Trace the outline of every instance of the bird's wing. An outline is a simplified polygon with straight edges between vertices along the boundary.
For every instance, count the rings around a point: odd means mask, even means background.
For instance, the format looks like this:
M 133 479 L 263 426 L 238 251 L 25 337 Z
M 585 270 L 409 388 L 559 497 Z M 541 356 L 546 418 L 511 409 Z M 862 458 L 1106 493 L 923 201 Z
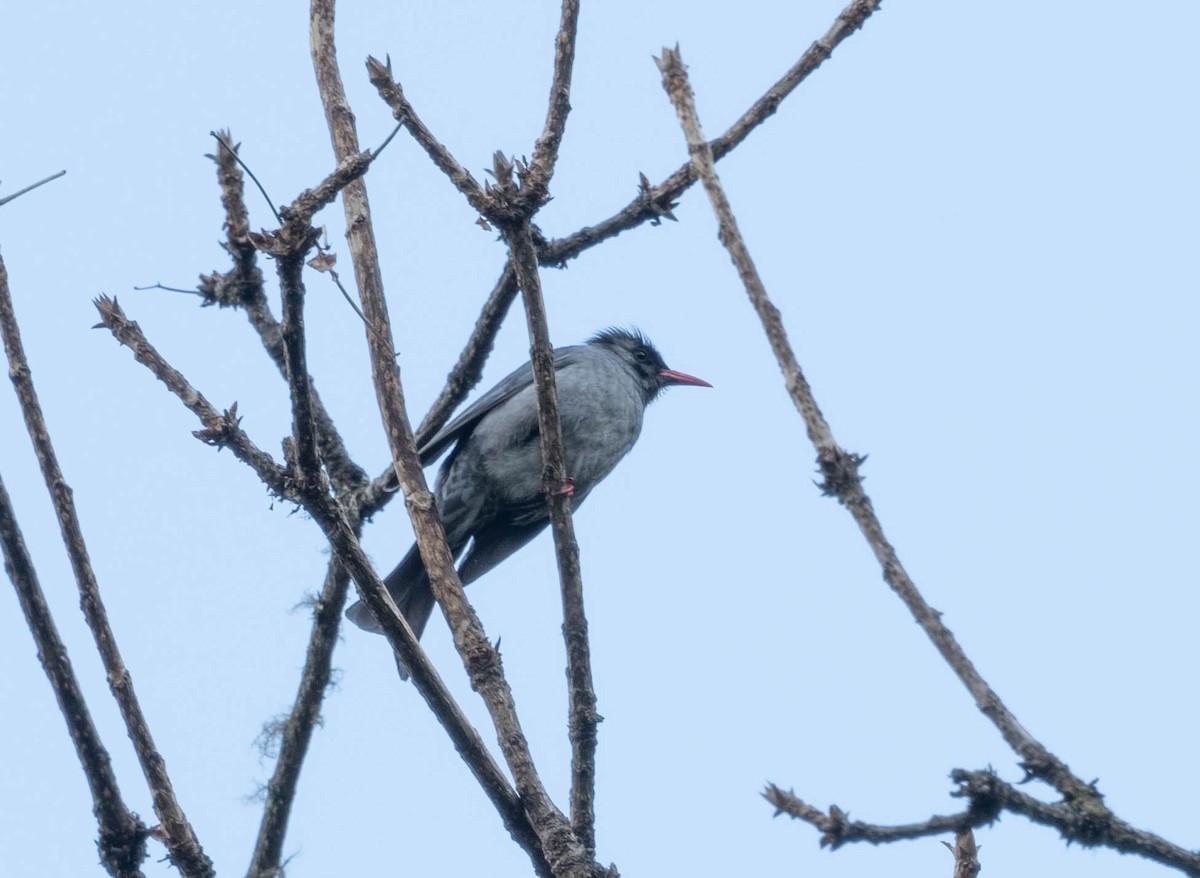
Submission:
M 469 434 L 488 413 L 533 383 L 532 369 L 530 363 L 525 363 L 501 381 L 430 438 L 419 450 L 422 465 L 427 466 L 439 457 L 452 443 Z M 573 346 L 555 350 L 555 370 L 560 370 L 578 359 L 578 352 L 582 346 Z

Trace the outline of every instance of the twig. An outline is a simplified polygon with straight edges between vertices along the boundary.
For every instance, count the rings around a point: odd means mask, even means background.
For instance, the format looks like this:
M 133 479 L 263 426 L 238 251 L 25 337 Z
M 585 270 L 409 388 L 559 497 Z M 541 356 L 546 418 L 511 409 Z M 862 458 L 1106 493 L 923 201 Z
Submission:
M 792 791 L 785 791 L 771 783 L 762 796 L 776 808 L 776 815 L 785 814 L 808 823 L 821 831 L 820 846 L 835 850 L 847 843 L 864 841 L 873 844 L 881 844 L 959 831 L 963 828 L 988 823 L 995 819 L 995 813 L 976 812 L 970 809 L 954 815 L 936 815 L 918 823 L 890 826 L 851 821 L 847 813 L 837 806 L 831 806 L 827 814 L 797 797 Z
M 423 123 L 404 94 L 402 87 L 393 78 L 390 56 L 382 63 L 374 57 L 368 57 L 366 64 L 370 81 L 375 87 L 383 100 L 389 105 L 397 122 L 405 128 L 425 151 L 433 162 L 462 194 L 477 212 L 486 213 L 488 206 L 488 199 L 483 188 Z
M 190 295 L 203 297 L 203 293 L 196 289 L 186 289 L 167 286 L 157 281 L 156 283 L 143 286 L 135 286 L 131 289 L 138 292 L 152 290 L 159 290 Z
M 672 218 L 673 202 L 698 179 L 689 160 L 657 186 L 651 186 L 643 175 L 638 196 L 616 214 L 563 238 L 537 243 L 539 265 L 559 268 L 597 244 L 648 221 L 655 225 L 664 217 Z M 855 0 L 841 12 L 830 29 L 722 135 L 710 142 L 716 160 L 726 156 L 777 110 L 782 101 L 830 56 L 833 50 L 877 9 L 883 0 Z M 417 431 L 418 444 L 436 432 L 479 379 L 492 342 L 518 290 L 508 267 L 487 301 L 471 337 L 434 406 Z M 421 122 L 399 84 L 393 80 L 390 58 L 385 65 L 372 57 L 367 62 L 371 81 L 400 121 L 478 212 L 486 212 L 489 206 L 483 189 Z M 368 516 L 386 505 L 397 485 L 391 470 L 375 479 L 359 498 Z
M 199 289 L 207 303 L 242 308 L 279 372 L 286 377 L 281 325 L 271 312 L 265 293 L 262 273 L 256 264 L 258 249 L 251 240 L 248 214 L 244 201 L 244 188 L 241 168 L 236 159 L 237 145 L 232 145 L 229 132 L 223 131 L 217 136 L 225 146 L 212 158 L 216 164 L 226 216 L 225 226 L 227 239 L 223 246 L 233 259 L 233 269 L 226 273 L 215 272 L 201 278 Z M 368 483 L 367 473 L 351 459 L 342 439 L 310 379 L 311 390 L 321 456 L 334 489 L 341 496 L 349 496 Z
M 492 350 L 495 338 L 511 305 L 519 290 L 512 264 L 508 262 L 483 307 L 470 336 L 447 379 L 445 386 L 421 423 L 416 433 L 418 447 L 433 436 L 448 420 L 450 416 L 482 376 L 483 366 Z
M 1091 807 L 1090 803 L 1065 797 L 1061 802 L 1047 803 L 1019 790 L 1015 786 L 1000 779 L 993 770 L 971 771 L 956 769 L 949 775 L 960 787 L 953 795 L 970 798 L 972 810 L 997 813 L 1003 810 L 1022 815 L 1036 823 L 1056 829 L 1064 839 L 1088 847 L 1105 846 L 1126 854 L 1134 854 L 1179 870 L 1190 876 L 1200 876 L 1200 853 L 1182 848 L 1154 834 L 1134 827 L 1114 815 L 1106 808 Z
M 217 140 L 221 151 L 226 152 L 241 167 L 254 183 L 260 192 L 276 220 L 281 226 L 284 221 L 265 189 L 263 185 L 252 171 L 240 157 L 237 152 L 238 146 L 232 145 L 229 141 L 229 135 L 227 131 L 218 132 L 210 131 L 210 136 Z
M 216 165 L 226 219 L 224 224 L 226 239 L 222 246 L 233 257 L 234 265 L 232 272 L 202 277 L 199 291 L 205 298 L 206 304 L 250 308 L 257 304 L 265 305 L 264 282 L 262 273 L 257 264 L 257 249 L 250 239 L 249 217 L 244 194 L 243 166 L 238 154 L 239 145 L 233 143 L 228 129 L 215 134 L 221 147 L 216 154 L 209 156 Z M 278 222 L 282 222 L 268 198 L 268 203 Z
M 705 187 L 718 220 L 720 241 L 726 246 L 758 314 L 783 373 L 789 394 L 804 420 L 808 434 L 816 449 L 827 495 L 835 496 L 852 514 L 881 565 L 885 581 L 895 591 L 974 698 L 979 709 L 991 720 L 1007 743 L 1020 757 L 1027 776 L 1046 780 L 1064 795 L 1065 806 L 1093 826 L 1126 826 L 1111 813 L 1094 787 L 1072 774 L 1066 765 L 1025 730 L 971 663 L 952 633 L 942 622 L 940 614 L 925 602 L 884 534 L 869 497 L 865 493 L 857 470 L 863 459 L 838 447 L 802 372 L 783 327 L 780 313 L 770 300 L 756 270 L 715 171 L 711 148 L 703 139 L 691 89 L 678 49 L 665 49 L 659 63 L 664 86 L 679 115 L 694 167 Z M 1193 856 L 1164 842 L 1176 857 Z M 1118 847 L 1113 835 L 1096 842 Z
M 487 704 L 526 815 L 516 820 L 507 803 L 490 792 L 509 830 L 530 856 L 537 871 L 559 875 L 588 873 L 591 860 L 580 849 L 562 815 L 555 809 L 537 775 L 496 653 L 464 596 L 432 497 L 427 487 L 404 406 L 403 390 L 397 366 L 365 188 L 360 181 L 343 194 L 352 257 L 364 313 L 378 332 L 366 333 L 382 420 L 433 592 L 450 625 L 456 645 L 473 684 Z M 335 153 L 338 157 L 357 152 L 357 139 L 338 68 L 333 37 L 333 0 L 313 0 L 311 11 L 311 41 L 314 66 Z M 365 601 L 378 618 L 386 608 L 381 624 L 403 629 L 400 652 L 424 698 L 430 700 L 430 687 L 436 677 L 420 649 L 391 602 L 376 575 L 365 581 L 351 568 Z M 482 781 L 481 766 L 468 758 L 470 767 Z M 409 662 L 410 655 L 419 659 L 419 668 Z
M 563 0 L 560 24 L 556 37 L 554 70 L 548 105 L 547 115 L 543 131 L 536 142 L 529 170 L 522 181 L 521 194 L 527 216 L 532 216 L 547 200 L 549 183 L 553 174 L 570 107 L 570 91 L 573 69 L 579 10 L 578 0 Z
M 0 478 L 0 535 L 6 570 L 16 590 L 22 609 L 38 650 L 38 656 L 55 694 L 92 794 L 93 810 L 99 825 L 98 850 L 103 867 L 115 878 L 142 878 L 140 865 L 146 857 L 147 827 L 125 806 L 107 751 L 95 727 L 63 642 L 59 636 L 26 547 L 9 497 Z
M 506 233 L 510 248 L 510 262 L 514 266 L 523 295 L 531 345 L 531 359 L 536 388 L 540 444 L 543 463 L 542 478 L 555 544 L 563 605 L 569 691 L 569 734 L 572 745 L 571 822 L 573 831 L 590 853 L 595 849 L 594 803 L 597 736 L 596 698 L 592 678 L 587 620 L 584 610 L 579 551 L 573 527 L 569 494 L 565 489 L 567 476 L 558 402 L 553 351 L 550 342 L 533 240 L 528 222 Z
M 176 798 L 161 754 L 156 746 L 134 690 L 131 676 L 124 664 L 109 623 L 83 537 L 71 490 L 59 466 L 24 354 L 8 284 L 6 269 L 0 260 L 0 330 L 9 359 L 10 373 L 47 488 L 55 508 L 65 546 L 80 592 L 82 608 L 104 666 L 112 693 L 120 711 L 152 796 L 154 808 L 162 827 L 163 838 L 173 862 L 187 878 L 207 878 L 213 874 L 213 868 Z
M 955 866 L 953 878 L 975 878 L 981 868 L 978 858 L 978 850 L 972 829 L 966 828 L 958 830 L 954 845 L 943 842 L 952 853 L 955 860 Z
M 485 303 L 469 337 L 438 397 L 416 431 L 415 440 L 419 449 L 449 420 L 451 415 L 482 377 L 483 367 L 492 350 L 495 338 L 519 289 L 510 263 L 506 263 L 505 268 Z M 390 467 L 376 478 L 357 497 L 358 508 L 361 515 L 369 517 L 379 511 L 390 499 L 399 486 L 394 465 Z
M 63 170 L 46 177 L 11 194 L 0 198 L 0 207 L 27 193 L 45 184 L 61 177 L 67 173 Z
M 694 99 L 678 49 L 664 49 L 662 59 L 655 59 L 663 75 L 663 84 L 677 111 L 685 134 L 692 163 L 710 198 L 719 223 L 719 238 L 727 249 L 767 333 L 768 339 L 783 372 L 788 390 L 805 423 L 810 439 L 817 449 L 824 470 L 841 458 L 850 459 L 849 455 L 837 448 L 828 425 L 818 407 L 786 337 L 779 311 L 770 301 L 739 231 L 715 171 L 711 148 L 703 138 L 694 104 Z
M 350 580 L 344 568 L 335 561 L 330 561 L 324 585 L 313 611 L 313 624 L 304 668 L 294 706 L 282 728 L 278 756 L 272 777 L 267 786 L 263 815 L 253 856 L 246 878 L 275 878 L 282 860 L 282 848 L 303 762 L 319 717 L 321 705 L 330 680 L 333 652 L 337 642 L 340 619 Z
M 608 238 L 648 221 L 653 223 L 670 213 L 672 203 L 698 179 L 689 160 L 657 186 L 650 186 L 644 177 L 638 196 L 618 213 L 565 237 L 538 244 L 538 259 L 541 266 L 558 267 Z M 876 10 L 883 0 L 855 0 L 841 12 L 829 30 L 724 133 L 710 143 L 716 161 L 726 156 L 777 110 L 782 101 L 832 54 L 833 50 Z M 492 341 L 518 289 L 507 265 L 505 273 L 492 291 L 468 343 L 439 398 L 417 432 L 419 442 L 437 431 L 477 381 Z M 401 100 L 383 95 L 400 118 L 416 117 L 415 111 L 391 78 L 391 68 L 371 59 L 368 63 L 374 85 L 395 85 Z M 466 174 L 451 155 L 447 163 L 451 169 Z M 425 129 L 422 137 L 432 141 L 433 147 L 444 149 Z M 435 164 L 442 165 L 435 156 Z
M 300 252 L 279 258 L 277 262 L 283 301 L 283 317 L 282 332 L 288 383 L 292 400 L 294 457 L 292 475 L 302 495 L 311 496 L 315 493 L 328 493 L 328 487 L 320 462 L 318 450 L 312 398 L 306 359 L 306 348 L 303 315 L 304 286 L 301 279 L 304 253 Z
M 725 132 L 709 143 L 715 160 L 720 160 L 746 139 L 757 127 L 774 113 L 785 98 L 826 60 L 840 43 L 862 26 L 868 17 L 879 8 L 883 0 L 853 0 L 837 17 L 827 33 L 809 47 L 798 61 L 773 85 Z M 668 215 L 672 205 L 698 178 L 689 160 L 657 186 L 644 186 L 632 201 L 615 214 L 592 226 L 587 226 L 564 238 L 552 240 L 539 249 L 540 264 L 550 266 L 560 266 L 592 246 L 648 221 L 656 224 L 662 216 Z
M 333 552 L 355 581 L 363 585 L 363 595 L 379 619 L 390 644 L 400 653 L 404 651 L 402 626 L 411 644 L 405 658 L 429 705 L 490 797 L 497 801 L 503 815 L 514 823 L 528 830 L 520 801 L 480 738 L 422 653 L 419 658 L 412 649 L 416 641 L 404 624 L 358 542 L 353 526 L 346 522 L 333 498 L 320 491 L 309 497 L 302 496 L 286 471 L 256 447 L 240 428 L 235 410 L 218 414 L 184 377 L 165 362 L 133 322 L 129 321 L 113 300 L 103 297 L 96 302 L 104 321 L 118 340 L 132 349 L 137 360 L 150 369 L 198 417 L 206 428 L 193 434 L 207 443 L 230 448 L 239 459 L 248 464 L 273 492 L 297 503 L 313 502 L 307 509 L 330 541 Z M 549 876 L 548 866 L 539 870 L 540 875 Z
M 136 322 L 129 320 L 115 299 L 103 295 L 94 302 L 103 324 L 119 342 L 131 350 L 136 360 L 144 365 L 203 422 L 204 429 L 192 434 L 207 444 L 230 449 L 234 456 L 248 464 L 277 497 L 298 503 L 300 498 L 288 471 L 276 463 L 270 455 L 258 448 L 240 428 L 236 403 L 228 410 L 219 413 L 203 395 L 188 383 L 185 377 L 167 363 L 144 335 Z

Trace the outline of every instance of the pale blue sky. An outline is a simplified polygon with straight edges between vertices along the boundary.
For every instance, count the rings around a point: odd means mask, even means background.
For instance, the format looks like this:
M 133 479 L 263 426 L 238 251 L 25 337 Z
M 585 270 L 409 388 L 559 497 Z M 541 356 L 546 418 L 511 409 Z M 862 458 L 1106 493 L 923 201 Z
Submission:
M 866 486 L 910 573 L 1026 727 L 1102 791 L 1118 815 L 1195 849 L 1197 614 L 1197 345 L 1196 4 L 1095 4 L 890 2 L 719 169 L 757 263 L 839 442 L 869 456 Z M 247 431 L 272 452 L 291 425 L 284 387 L 241 315 L 135 285 L 192 286 L 198 274 L 226 268 L 209 130 L 227 125 L 277 204 L 318 181 L 333 165 L 309 62 L 305 5 L 216 3 L 22 3 L 6 13 L 0 194 L 64 167 L 67 177 L 0 210 L 0 239 L 36 383 L 77 501 L 114 628 L 183 803 L 220 875 L 244 874 L 259 816 L 246 798 L 271 771 L 252 746 L 262 722 L 290 706 L 310 624 L 296 603 L 319 583 L 327 556 L 315 524 L 271 501 L 246 467 L 194 440 L 195 419 L 95 323 L 92 297 L 114 293 L 166 356 L 219 407 L 237 401 Z M 684 196 L 675 223 L 639 228 L 544 277 L 553 339 L 573 344 L 606 324 L 640 325 L 674 367 L 711 380 L 713 391 L 673 390 L 649 411 L 642 441 L 577 517 L 600 706 L 598 855 L 628 875 L 949 875 L 951 858 L 936 840 L 822 852 L 814 829 L 773 818 L 758 794 L 768 779 L 865 821 L 908 822 L 955 810 L 948 770 L 990 766 L 1016 781 L 1015 760 L 887 587 L 847 514 L 813 487 L 813 456 L 700 192 Z M 360 874 L 525 876 L 530 869 L 413 688 L 399 685 L 383 641 L 350 629 L 335 656 L 340 675 L 306 765 L 288 844 L 290 878 Z M 708 135 L 717 135 L 831 24 L 841 2 L 712 4 L 611 1 L 583 6 L 572 112 L 542 230 L 557 236 L 607 216 L 634 195 L 639 170 L 658 182 L 685 158 L 684 142 L 650 56 L 679 41 Z M 396 74 L 429 126 L 478 177 L 494 150 L 529 154 L 544 117 L 557 5 L 539 3 L 343 4 L 338 21 L 340 60 L 364 145 L 378 144 L 394 124 L 364 77 L 364 56 L 391 54 Z M 368 176 L 406 390 L 417 419 L 434 397 L 504 259 L 500 246 L 403 133 Z M 0 599 L 1 872 L 7 876 L 99 876 L 87 788 L 13 596 Z M 568 781 L 562 646 L 552 547 L 544 538 L 469 590 L 504 659 L 539 766 L 560 804 Z M 12 393 L 0 393 L 0 465 L 48 594 L 132 807 L 153 822 L 153 812 L 102 676 Z M 309 274 L 312 372 L 355 457 L 373 473 L 387 464 L 359 321 L 323 277 Z M 1151 876 L 1166 870 L 1113 853 L 1067 848 L 1050 832 L 1011 815 L 979 835 L 985 874 Z M 398 504 L 368 528 L 366 548 L 385 570 L 409 547 L 410 531 Z M 424 641 L 471 717 L 487 723 L 437 618 Z M 526 356 L 525 328 L 514 314 L 484 380 L 496 381 Z M 351 276 L 337 207 L 319 216 Z M 274 222 L 251 192 L 252 226 Z M 163 863 L 147 862 L 148 877 L 175 874 Z

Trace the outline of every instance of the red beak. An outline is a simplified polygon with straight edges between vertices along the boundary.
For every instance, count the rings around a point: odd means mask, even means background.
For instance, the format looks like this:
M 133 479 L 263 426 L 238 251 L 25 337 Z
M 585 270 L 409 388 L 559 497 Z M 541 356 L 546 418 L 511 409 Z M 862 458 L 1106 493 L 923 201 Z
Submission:
M 702 379 L 684 373 L 669 369 L 663 369 L 660 373 L 665 385 L 686 385 L 706 387 L 712 387 L 712 385 Z

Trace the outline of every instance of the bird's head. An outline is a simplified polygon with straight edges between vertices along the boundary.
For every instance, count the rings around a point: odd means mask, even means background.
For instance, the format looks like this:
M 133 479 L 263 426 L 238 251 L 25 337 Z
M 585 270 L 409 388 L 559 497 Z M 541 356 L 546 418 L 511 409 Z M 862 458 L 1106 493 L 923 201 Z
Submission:
M 638 331 L 619 328 L 607 328 L 589 339 L 588 344 L 601 346 L 611 351 L 624 361 L 639 380 L 647 404 L 667 387 L 673 385 L 685 385 L 711 387 L 709 383 L 699 378 L 667 368 L 661 355 L 650 341 Z

